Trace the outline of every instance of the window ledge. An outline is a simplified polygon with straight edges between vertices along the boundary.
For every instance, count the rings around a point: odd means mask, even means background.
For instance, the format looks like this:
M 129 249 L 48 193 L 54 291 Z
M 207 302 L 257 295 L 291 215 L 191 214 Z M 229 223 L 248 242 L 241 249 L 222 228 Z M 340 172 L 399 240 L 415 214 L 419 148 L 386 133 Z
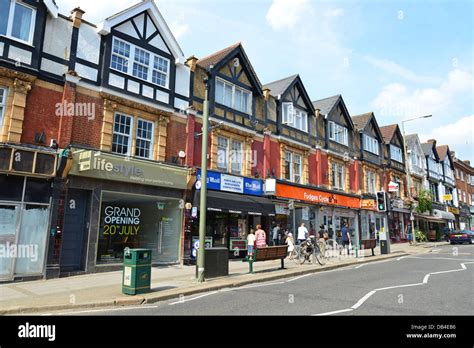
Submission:
M 20 39 L 13 37 L 2 34 L 0 34 L 0 38 L 5 38 L 12 41 L 19 43 L 23 45 L 28 46 L 32 48 L 36 48 L 35 47 L 32 43 L 24 41 Z

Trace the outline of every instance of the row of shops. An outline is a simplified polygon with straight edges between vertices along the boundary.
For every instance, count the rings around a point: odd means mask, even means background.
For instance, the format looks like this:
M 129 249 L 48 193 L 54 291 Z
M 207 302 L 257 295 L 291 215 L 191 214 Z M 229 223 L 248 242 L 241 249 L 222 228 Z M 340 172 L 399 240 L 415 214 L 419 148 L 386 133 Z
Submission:
M 137 159 L 123 160 L 121 156 L 84 149 L 73 149 L 70 158 L 62 158 L 64 173 L 58 173 L 67 180 L 56 178 L 57 159 L 55 154 L 35 150 L 6 147 L 0 149 L 0 247 L 0 280 L 9 281 L 17 278 L 46 277 L 102 272 L 121 269 L 124 248 L 147 248 L 152 250 L 153 265 L 174 264 L 194 260 L 199 232 L 199 198 L 202 177 L 199 169 L 193 173 L 190 169 Z M 374 199 L 302 186 L 272 179 L 266 181 L 209 171 L 208 178 L 206 246 L 228 248 L 231 257 L 245 257 L 247 234 L 258 225 L 262 225 L 271 244 L 271 229 L 278 224 L 284 230 L 294 232 L 301 223 L 305 223 L 309 231 L 315 233 L 323 224 L 331 239 L 338 241 L 342 228 L 346 223 L 355 241 L 377 238 L 387 222 L 391 242 L 404 242 L 407 238 L 407 229 L 412 217 L 409 210 L 403 207 L 395 207 L 387 214 L 377 213 Z M 417 216 L 414 224 L 421 224 L 425 219 L 431 228 L 437 223 L 447 223 L 446 217 Z M 21 166 L 13 160 L 18 153 L 31 164 Z

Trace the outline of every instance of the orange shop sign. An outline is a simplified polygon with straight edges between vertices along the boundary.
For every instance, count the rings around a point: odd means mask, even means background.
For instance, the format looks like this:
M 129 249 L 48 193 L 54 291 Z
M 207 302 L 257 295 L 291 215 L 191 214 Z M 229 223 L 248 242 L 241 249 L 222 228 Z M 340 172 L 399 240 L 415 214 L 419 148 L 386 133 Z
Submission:
M 362 200 L 361 201 L 361 207 L 362 209 L 375 210 L 376 206 L 375 205 L 375 200 L 371 199 L 364 199 Z
M 275 196 L 279 197 L 304 201 L 312 203 L 329 205 L 336 206 L 340 206 L 352 208 L 359 209 L 361 205 L 361 201 L 359 198 L 336 194 L 315 190 L 308 189 L 297 187 L 281 184 L 277 184 Z

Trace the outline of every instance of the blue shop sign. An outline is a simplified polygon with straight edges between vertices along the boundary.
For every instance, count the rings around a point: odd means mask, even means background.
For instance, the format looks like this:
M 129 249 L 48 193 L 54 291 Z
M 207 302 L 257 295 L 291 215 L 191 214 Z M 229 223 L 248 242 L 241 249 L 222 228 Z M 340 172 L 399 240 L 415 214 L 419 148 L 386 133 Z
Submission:
M 222 191 L 250 195 L 259 196 L 263 196 L 263 181 L 256 179 L 240 177 L 235 176 L 212 171 L 208 171 L 207 180 L 208 190 Z M 197 169 L 197 182 L 201 181 L 201 169 Z

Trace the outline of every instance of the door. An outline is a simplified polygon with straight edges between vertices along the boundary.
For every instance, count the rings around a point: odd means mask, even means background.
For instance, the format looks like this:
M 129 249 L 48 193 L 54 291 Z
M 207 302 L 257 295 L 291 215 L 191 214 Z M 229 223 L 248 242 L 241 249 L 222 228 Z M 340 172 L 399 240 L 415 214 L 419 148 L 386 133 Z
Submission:
M 62 244 L 60 264 L 61 271 L 76 271 L 83 270 L 83 264 L 82 260 L 83 256 L 85 236 L 89 226 L 87 208 L 89 205 L 89 191 L 75 190 L 71 189 L 68 193 L 68 197 L 65 206 L 65 216 L 62 240 Z
M 13 280 L 14 274 L 14 263 L 16 256 L 15 254 L 20 214 L 21 210 L 19 205 L 11 204 L 13 205 L 0 205 L 0 281 L 8 281 Z

